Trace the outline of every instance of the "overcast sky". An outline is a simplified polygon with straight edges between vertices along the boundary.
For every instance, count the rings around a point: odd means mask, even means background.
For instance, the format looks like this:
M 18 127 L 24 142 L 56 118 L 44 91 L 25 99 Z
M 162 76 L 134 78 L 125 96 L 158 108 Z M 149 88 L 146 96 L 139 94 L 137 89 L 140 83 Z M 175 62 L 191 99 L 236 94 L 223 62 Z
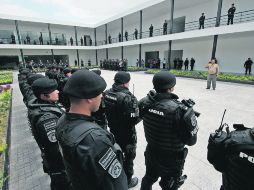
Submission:
M 0 0 L 1 3 L 0 8 L 0 14 L 5 14 L 10 15 L 30 17 L 49 19 L 64 21 L 73 21 L 88 24 L 94 24 L 104 20 L 110 17 L 149 1 L 150 0 Z

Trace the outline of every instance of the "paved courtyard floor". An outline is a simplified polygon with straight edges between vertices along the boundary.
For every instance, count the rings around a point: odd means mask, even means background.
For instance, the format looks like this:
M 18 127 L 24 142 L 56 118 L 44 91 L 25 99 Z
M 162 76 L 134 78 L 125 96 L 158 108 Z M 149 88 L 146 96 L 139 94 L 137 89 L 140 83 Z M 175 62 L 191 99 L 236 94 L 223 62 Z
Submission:
M 219 127 L 224 109 L 228 109 L 224 121 L 231 125 L 234 123 L 242 123 L 249 127 L 253 127 L 254 109 L 254 102 L 253 100 L 254 90 L 253 86 L 235 84 L 231 83 L 217 82 L 217 86 L 216 90 L 206 90 L 206 80 L 198 80 L 181 78 L 177 78 L 177 82 L 175 92 L 181 99 L 186 99 L 191 98 L 196 101 L 195 110 L 202 114 L 198 119 L 199 129 L 197 145 L 189 148 L 189 153 L 187 157 L 183 173 L 187 174 L 188 178 L 180 190 L 219 190 L 221 182 L 221 176 L 208 162 L 206 158 L 209 133 L 214 131 Z M 49 179 L 47 175 L 43 173 L 39 148 L 32 137 L 27 122 L 25 105 L 23 104 L 22 97 L 17 84 L 17 72 L 14 76 L 13 93 L 12 118 L 11 135 L 10 160 L 10 167 L 9 190 L 49 190 Z M 138 100 L 145 96 L 153 88 L 152 83 L 152 79 L 153 75 L 148 75 L 141 72 L 131 73 L 131 78 L 130 89 L 132 92 L 134 86 L 134 93 Z M 138 136 L 137 155 L 134 166 L 135 168 L 135 175 L 141 180 L 145 173 L 144 154 L 146 143 L 144 135 L 143 125 L 141 121 L 136 127 Z M 102 75 L 107 82 L 109 89 L 112 85 L 115 72 L 109 71 L 102 71 Z M 153 187 L 154 190 L 159 190 L 158 181 Z M 132 190 L 139 190 L 140 184 Z

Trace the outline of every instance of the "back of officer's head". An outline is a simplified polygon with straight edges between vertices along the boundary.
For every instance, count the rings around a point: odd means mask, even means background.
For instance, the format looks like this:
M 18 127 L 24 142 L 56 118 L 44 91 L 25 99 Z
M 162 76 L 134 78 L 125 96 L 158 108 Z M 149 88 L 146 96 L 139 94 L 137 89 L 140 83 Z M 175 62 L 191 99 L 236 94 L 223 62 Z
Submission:
M 90 103 L 92 107 L 91 106 L 92 111 L 96 111 L 98 105 L 98 109 L 99 107 L 100 102 L 97 101 L 98 98 L 106 88 L 106 83 L 104 79 L 97 74 L 91 71 L 81 69 L 83 70 L 79 70 L 72 74 L 72 75 L 67 82 L 63 90 L 64 92 L 69 98 L 71 102 L 71 106 L 72 106 L 85 101 L 89 107 Z M 96 101 L 91 101 L 94 99 Z
M 115 84 L 120 85 L 125 85 L 125 87 L 128 87 L 128 84 L 130 80 L 130 74 L 128 72 L 120 71 L 116 73 L 114 77 L 114 80 Z
M 40 79 L 38 78 L 43 78 L 46 76 L 39 74 L 31 74 L 27 79 L 27 83 L 31 86 L 35 80 Z
M 52 102 L 54 102 L 58 101 L 58 96 L 57 85 L 58 87 L 56 80 L 47 78 L 48 77 L 43 77 L 36 80 L 32 83 L 32 89 L 35 96 L 40 99 Z
M 160 72 L 155 74 L 153 78 L 153 79 L 152 83 L 153 81 L 154 89 L 155 89 L 157 93 L 163 93 L 168 92 L 168 90 L 173 88 L 176 84 L 176 77 L 172 74 L 167 71 L 162 71 Z

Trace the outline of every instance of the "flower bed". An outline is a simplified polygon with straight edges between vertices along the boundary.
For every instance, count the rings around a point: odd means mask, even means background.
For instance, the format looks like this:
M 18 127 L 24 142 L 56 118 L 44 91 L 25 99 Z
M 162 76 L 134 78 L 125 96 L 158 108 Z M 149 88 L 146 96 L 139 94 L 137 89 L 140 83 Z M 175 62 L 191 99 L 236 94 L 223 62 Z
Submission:
M 12 83 L 13 79 L 13 76 L 12 71 L 8 71 L 4 70 L 6 71 L 0 71 L 0 85 L 3 84 L 8 84 Z
M 252 84 L 254 85 L 254 77 L 253 75 L 249 76 L 233 74 L 223 73 L 219 73 L 218 78 L 218 80 L 222 81 L 233 82 L 241 83 Z M 193 71 L 175 70 L 170 70 L 171 73 L 177 76 L 181 77 L 185 77 L 201 79 L 206 79 L 207 77 L 207 72 L 203 71 Z M 152 70 L 147 70 L 146 73 L 150 74 L 154 74 L 160 71 L 161 70 L 154 70 L 150 69 Z
M 8 122 L 10 110 L 11 101 L 11 97 L 12 95 L 11 90 L 7 90 L 7 91 L 0 93 L 0 187 L 1 189 L 7 177 L 5 176 L 4 175 L 4 170 L 5 154 L 2 154 L 6 152 L 8 146 L 6 141 L 7 129 L 9 122 Z

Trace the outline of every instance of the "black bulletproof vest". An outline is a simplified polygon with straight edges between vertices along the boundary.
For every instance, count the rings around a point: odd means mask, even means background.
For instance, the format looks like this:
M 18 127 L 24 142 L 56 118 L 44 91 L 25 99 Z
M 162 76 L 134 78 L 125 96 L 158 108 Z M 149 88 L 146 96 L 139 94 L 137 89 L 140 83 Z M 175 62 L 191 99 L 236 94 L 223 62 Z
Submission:
M 121 91 L 117 91 L 112 89 L 105 91 L 104 96 L 105 108 L 106 114 L 108 121 L 110 129 L 111 128 L 117 127 L 118 128 L 124 125 L 128 124 L 128 120 L 127 122 L 126 119 L 123 106 L 123 100 L 124 100 L 126 96 L 130 96 L 126 91 L 126 90 Z
M 250 128 L 245 130 L 240 130 L 234 131 L 230 133 L 230 138 L 225 142 L 226 148 L 226 157 L 228 161 L 226 169 L 223 173 L 223 185 L 225 190 L 254 190 L 254 139 L 253 132 L 254 134 L 254 129 L 252 129 L 252 133 Z
M 184 144 L 180 138 L 178 134 L 176 120 L 175 116 L 176 112 L 176 111 L 179 107 L 179 106 L 176 100 L 172 99 L 165 98 L 152 103 L 151 104 L 148 108 L 146 108 L 143 118 L 143 123 L 145 132 L 145 136 L 149 146 L 155 149 L 155 150 L 168 151 L 182 151 L 184 148 Z
M 81 119 L 70 119 L 65 114 L 59 119 L 57 133 L 57 137 L 61 150 L 63 157 L 64 163 L 68 176 L 72 182 L 71 186 L 73 190 L 94 189 L 96 188 L 91 184 L 96 184 L 96 182 L 92 180 L 92 176 L 90 176 L 85 172 L 80 169 L 80 164 L 87 165 L 86 163 L 80 163 L 82 160 L 77 160 L 76 155 L 77 154 L 76 149 L 80 142 L 85 139 L 92 131 L 98 130 L 105 134 L 107 132 L 96 124 L 89 120 Z M 86 146 L 95 146 L 94 142 L 86 140 Z M 92 157 L 93 152 L 92 151 L 90 157 Z M 114 140 L 112 136 L 112 144 Z
M 29 120 L 32 133 L 39 147 L 42 149 L 44 148 L 42 144 L 43 144 L 37 134 L 37 129 L 36 125 L 38 122 L 39 121 L 45 118 L 56 118 L 54 117 L 60 118 L 63 113 L 63 110 L 52 104 L 47 104 L 39 103 L 37 99 L 32 99 L 28 104 L 28 118 Z

